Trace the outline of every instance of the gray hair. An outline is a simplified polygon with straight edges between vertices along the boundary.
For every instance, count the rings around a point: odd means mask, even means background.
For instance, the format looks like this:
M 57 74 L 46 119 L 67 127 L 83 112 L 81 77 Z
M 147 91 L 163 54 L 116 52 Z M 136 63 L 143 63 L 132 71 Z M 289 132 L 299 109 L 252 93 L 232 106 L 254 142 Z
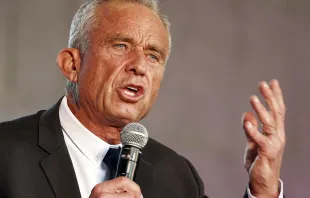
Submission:
M 69 40 L 68 47 L 71 48 L 75 48 L 79 50 L 82 57 L 90 47 L 91 40 L 90 39 L 90 31 L 98 25 L 97 20 L 96 10 L 102 3 L 112 1 L 114 0 L 86 0 L 79 9 L 75 15 L 73 19 L 71 24 Z M 124 2 L 128 2 L 137 3 L 145 6 L 156 13 L 159 17 L 168 31 L 169 37 L 169 48 L 171 47 L 170 24 L 167 17 L 159 8 L 158 1 L 156 0 L 123 0 Z M 68 81 L 66 87 L 66 93 L 71 94 L 72 98 L 79 107 L 78 82 L 74 83 L 75 82 Z

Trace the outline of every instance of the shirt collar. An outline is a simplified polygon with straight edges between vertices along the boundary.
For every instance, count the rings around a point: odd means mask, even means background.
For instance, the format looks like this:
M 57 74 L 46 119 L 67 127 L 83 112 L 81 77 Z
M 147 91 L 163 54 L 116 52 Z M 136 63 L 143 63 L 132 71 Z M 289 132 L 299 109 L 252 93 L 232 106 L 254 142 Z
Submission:
M 86 128 L 74 115 L 71 111 L 67 103 L 67 98 L 64 96 L 60 105 L 59 112 L 60 123 L 63 129 L 64 133 L 66 133 L 71 141 L 78 149 L 81 152 L 90 160 L 97 165 L 100 166 L 104 157 L 108 151 L 110 147 L 120 146 L 122 145 L 111 145 L 99 138 Z

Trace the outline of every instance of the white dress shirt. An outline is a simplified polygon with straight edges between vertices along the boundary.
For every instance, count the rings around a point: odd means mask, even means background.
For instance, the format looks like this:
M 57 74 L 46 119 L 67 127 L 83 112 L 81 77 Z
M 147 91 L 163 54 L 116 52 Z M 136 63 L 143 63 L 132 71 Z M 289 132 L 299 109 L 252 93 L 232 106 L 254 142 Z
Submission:
M 62 127 L 65 141 L 67 147 L 71 158 L 77 179 L 81 194 L 82 198 L 89 198 L 91 191 L 95 185 L 102 182 L 107 180 L 109 178 L 110 172 L 106 165 L 102 162 L 104 157 L 108 151 L 110 147 L 118 147 L 122 145 L 111 145 L 105 142 L 99 138 L 82 125 L 79 121 L 73 114 L 69 108 L 67 103 L 67 99 L 65 96 L 62 100 L 59 110 L 60 123 Z M 283 184 L 281 180 L 281 192 L 279 198 L 283 198 Z M 249 188 L 247 188 L 247 193 L 249 198 L 256 198 L 252 196 Z
M 104 157 L 108 151 L 110 147 L 117 147 L 121 145 L 111 145 L 105 142 L 99 138 L 82 125 L 79 121 L 73 114 L 69 108 L 67 104 L 67 99 L 65 96 L 62 100 L 59 110 L 60 123 L 63 129 L 64 139 L 69 152 L 70 157 L 72 161 L 80 191 L 82 198 L 89 198 L 91 191 L 96 184 L 106 181 L 109 177 L 110 172 L 106 165 L 102 162 Z

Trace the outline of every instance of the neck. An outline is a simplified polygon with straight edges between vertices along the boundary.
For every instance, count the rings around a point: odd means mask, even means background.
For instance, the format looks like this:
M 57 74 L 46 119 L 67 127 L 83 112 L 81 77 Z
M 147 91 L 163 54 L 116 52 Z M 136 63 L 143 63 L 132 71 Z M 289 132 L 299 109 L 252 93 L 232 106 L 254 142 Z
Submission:
M 104 141 L 112 145 L 119 144 L 121 143 L 120 138 L 120 134 L 121 128 L 119 128 L 105 124 L 102 123 L 97 119 L 81 107 L 79 107 L 75 104 L 73 99 L 68 95 L 67 96 L 67 103 L 69 108 L 74 115 L 83 125 L 85 127 L 91 132 L 98 137 Z

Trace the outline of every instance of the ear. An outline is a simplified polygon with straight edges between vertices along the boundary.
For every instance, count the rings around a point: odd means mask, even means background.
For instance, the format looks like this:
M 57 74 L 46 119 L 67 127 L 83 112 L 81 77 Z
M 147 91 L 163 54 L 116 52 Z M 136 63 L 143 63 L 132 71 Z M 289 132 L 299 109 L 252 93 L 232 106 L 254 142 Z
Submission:
M 56 61 L 58 66 L 62 72 L 65 77 L 70 81 L 73 82 L 77 82 L 78 78 L 78 74 L 80 70 L 81 64 L 81 56 L 79 50 L 74 48 L 68 48 L 61 50 L 57 56 L 57 57 Z

